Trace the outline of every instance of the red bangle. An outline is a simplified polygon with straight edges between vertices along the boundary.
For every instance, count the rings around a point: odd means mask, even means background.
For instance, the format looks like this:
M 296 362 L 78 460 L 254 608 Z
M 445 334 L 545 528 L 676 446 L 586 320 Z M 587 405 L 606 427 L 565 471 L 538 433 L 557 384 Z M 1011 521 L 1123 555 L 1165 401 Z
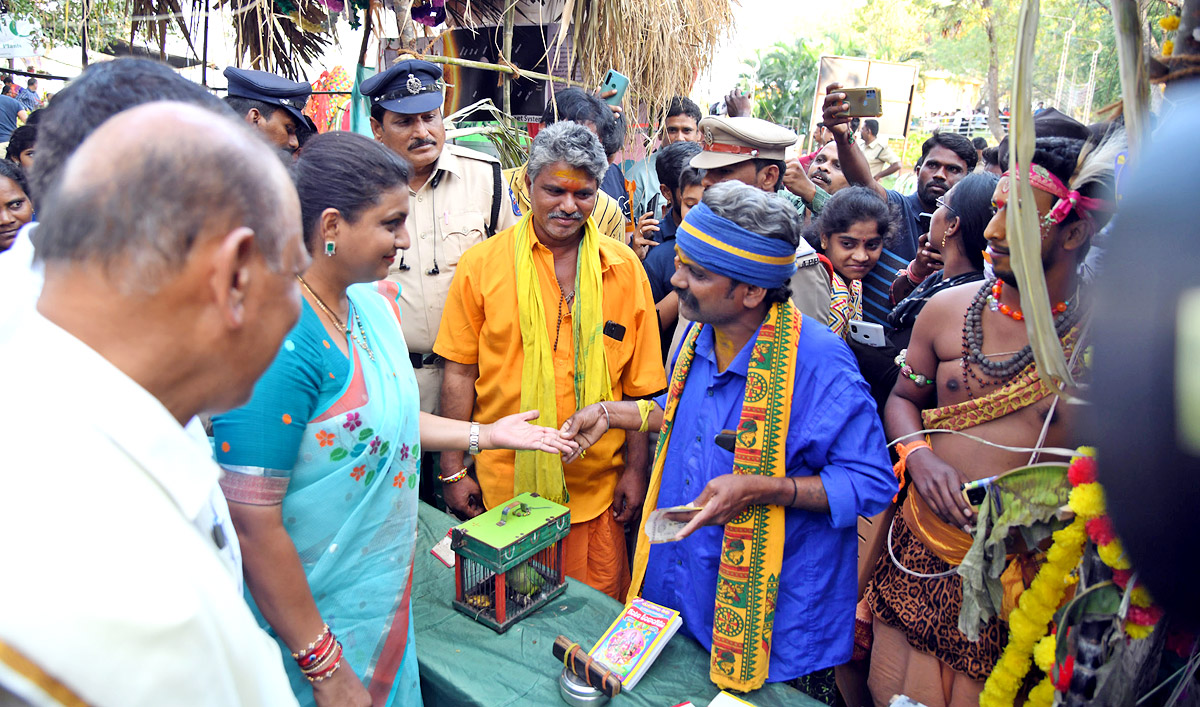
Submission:
M 308 645 L 306 649 L 291 654 L 294 659 L 300 660 L 307 657 L 313 653 L 323 644 L 331 638 L 331 633 L 328 624 L 324 624 L 321 632 L 315 640 Z

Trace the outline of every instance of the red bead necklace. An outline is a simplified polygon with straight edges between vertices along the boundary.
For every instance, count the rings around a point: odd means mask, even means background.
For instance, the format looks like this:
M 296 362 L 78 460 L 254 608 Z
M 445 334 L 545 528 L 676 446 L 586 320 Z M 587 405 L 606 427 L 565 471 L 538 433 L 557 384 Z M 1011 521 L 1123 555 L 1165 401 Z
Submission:
M 991 309 L 1011 318 L 1016 321 L 1023 321 L 1024 315 L 1020 309 L 1014 309 L 1008 305 L 1001 302 L 1001 297 L 1003 282 L 997 279 L 992 286 L 991 290 L 991 294 L 988 298 L 988 303 Z M 1069 300 L 1058 303 L 1052 307 L 1052 311 L 1054 315 L 1058 315 L 1066 311 L 1070 304 Z

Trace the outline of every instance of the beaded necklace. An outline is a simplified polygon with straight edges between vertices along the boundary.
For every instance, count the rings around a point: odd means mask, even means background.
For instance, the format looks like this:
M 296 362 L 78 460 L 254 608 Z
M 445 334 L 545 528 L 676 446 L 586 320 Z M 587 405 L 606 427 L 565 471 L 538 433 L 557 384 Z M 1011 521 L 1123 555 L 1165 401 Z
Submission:
M 983 330 L 982 315 L 995 281 L 985 281 L 973 299 L 966 313 L 963 327 L 961 368 L 964 388 L 969 397 L 974 397 L 970 384 L 972 379 L 982 388 L 991 385 L 997 385 L 1009 379 L 1034 361 L 1031 343 L 1027 345 L 1006 359 L 993 360 L 983 353 Z M 1055 330 L 1060 339 L 1080 320 L 1077 296 L 1074 302 L 1066 303 L 1055 319 Z M 977 368 L 993 380 L 985 380 L 973 369 Z
M 996 311 L 1017 321 L 1023 321 L 1024 317 L 1023 312 L 1019 309 L 1014 309 L 1001 301 L 1003 282 L 997 279 L 993 284 L 991 288 L 991 293 L 987 298 L 988 304 L 992 311 Z M 1072 300 L 1066 300 L 1057 304 L 1052 307 L 1052 313 L 1056 315 L 1061 314 L 1070 306 Z
M 371 361 L 375 360 L 373 353 L 366 341 L 366 336 L 357 313 L 351 303 L 349 310 L 350 326 L 345 325 L 341 320 L 310 287 L 301 276 L 295 276 L 306 292 L 311 296 L 318 306 L 331 320 L 340 331 L 366 352 Z M 355 327 L 363 334 L 361 339 L 354 332 Z

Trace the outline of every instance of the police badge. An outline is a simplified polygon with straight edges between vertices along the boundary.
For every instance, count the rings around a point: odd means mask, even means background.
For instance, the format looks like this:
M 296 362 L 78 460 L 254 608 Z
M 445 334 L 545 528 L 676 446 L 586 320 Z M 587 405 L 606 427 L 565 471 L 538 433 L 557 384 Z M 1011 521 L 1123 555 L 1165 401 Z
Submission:
M 416 95 L 421 92 L 423 85 L 420 79 L 410 72 L 406 82 L 406 88 L 410 94 Z

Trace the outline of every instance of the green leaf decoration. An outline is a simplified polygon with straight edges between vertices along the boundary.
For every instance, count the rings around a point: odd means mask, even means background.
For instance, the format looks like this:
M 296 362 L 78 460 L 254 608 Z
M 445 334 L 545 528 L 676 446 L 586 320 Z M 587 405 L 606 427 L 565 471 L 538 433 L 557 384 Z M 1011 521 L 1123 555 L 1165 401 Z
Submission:
M 364 481 L 364 485 L 369 486 L 377 475 L 375 470 L 373 470 L 368 472 L 366 476 Z
M 379 455 L 382 457 L 386 456 L 388 451 L 390 448 L 390 441 L 384 441 L 381 446 L 379 450 Z
M 330 460 L 335 462 L 344 459 L 348 456 L 348 451 L 344 448 L 338 448 L 333 450 L 330 455 Z
M 411 488 L 416 488 L 417 483 L 418 479 L 418 474 L 414 473 L 409 475 L 408 480 L 408 486 Z
M 987 499 L 979 510 L 973 544 L 957 570 L 963 581 L 963 602 L 958 621 L 959 630 L 971 640 L 977 640 L 979 628 L 998 612 L 1002 602 L 1003 590 L 999 579 L 1006 566 L 1006 540 L 1013 528 L 1040 528 L 1043 534 L 1047 529 L 1056 530 L 1066 524 L 1055 519 L 1056 512 L 1067 503 L 1071 487 L 1066 477 L 1067 463 L 1051 462 L 1018 468 L 996 478 L 988 492 Z
M 359 433 L 358 438 L 360 441 L 364 441 L 374 435 L 374 432 L 372 428 L 363 428 Z

